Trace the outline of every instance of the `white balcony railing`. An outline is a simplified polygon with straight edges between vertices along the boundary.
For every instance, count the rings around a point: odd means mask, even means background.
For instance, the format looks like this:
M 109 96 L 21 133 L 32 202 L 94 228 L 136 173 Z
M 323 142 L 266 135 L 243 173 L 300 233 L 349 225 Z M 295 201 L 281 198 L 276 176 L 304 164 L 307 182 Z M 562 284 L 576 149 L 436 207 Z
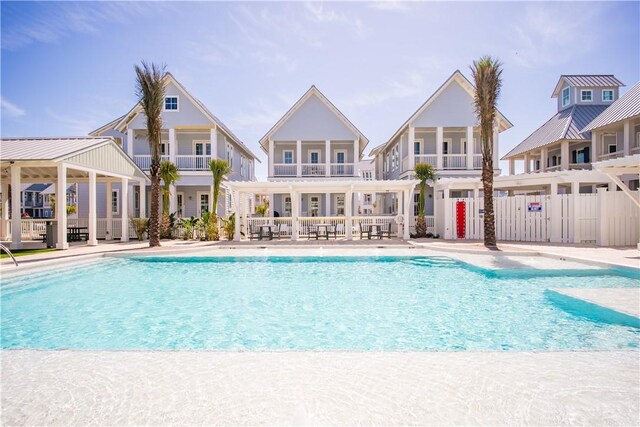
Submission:
M 297 165 L 295 164 L 274 164 L 274 176 L 277 176 L 292 177 L 297 175 Z
M 326 172 L 325 164 L 302 164 L 302 176 L 325 176 Z
M 214 158 L 210 155 L 176 155 L 175 160 L 176 165 L 179 170 L 209 170 L 209 162 Z
M 415 162 L 414 164 L 422 163 L 426 163 L 430 165 L 434 168 L 436 168 L 437 164 L 437 155 L 426 154 L 423 154 L 419 155 L 415 155 Z
M 591 168 L 591 164 L 589 163 L 570 163 L 569 165 L 569 169 L 572 170 L 590 170 Z
M 335 164 L 331 164 L 331 176 L 353 176 L 354 174 L 354 164 L 340 163 L 341 164 L 333 163 Z
M 443 156 L 443 169 L 467 169 L 466 160 L 466 154 L 447 154 Z
M 141 168 L 143 170 L 149 170 L 151 163 L 151 156 L 149 155 L 135 155 L 134 154 L 133 159 L 137 166 Z M 161 156 L 161 161 L 168 160 L 169 160 L 169 156 L 165 155 Z
M 480 170 L 481 170 L 483 165 L 482 162 L 482 154 L 474 154 L 473 157 L 473 169 Z
M 622 155 L 624 153 L 621 151 L 615 151 L 617 152 L 609 153 L 598 156 L 598 160 L 607 160 L 611 159 L 616 158 Z

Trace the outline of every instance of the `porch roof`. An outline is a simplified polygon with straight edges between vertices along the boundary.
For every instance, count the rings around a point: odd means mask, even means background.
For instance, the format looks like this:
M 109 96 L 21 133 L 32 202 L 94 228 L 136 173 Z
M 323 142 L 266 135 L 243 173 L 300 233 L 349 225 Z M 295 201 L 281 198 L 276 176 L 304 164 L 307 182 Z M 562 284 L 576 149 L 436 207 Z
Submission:
M 410 190 L 414 188 L 421 181 L 415 180 L 351 180 L 329 181 L 307 181 L 301 180 L 299 181 L 252 182 L 250 181 L 227 181 L 222 185 L 231 191 L 262 193 L 288 193 L 293 191 L 303 193 L 344 192 L 348 191 L 359 192 L 392 192 Z

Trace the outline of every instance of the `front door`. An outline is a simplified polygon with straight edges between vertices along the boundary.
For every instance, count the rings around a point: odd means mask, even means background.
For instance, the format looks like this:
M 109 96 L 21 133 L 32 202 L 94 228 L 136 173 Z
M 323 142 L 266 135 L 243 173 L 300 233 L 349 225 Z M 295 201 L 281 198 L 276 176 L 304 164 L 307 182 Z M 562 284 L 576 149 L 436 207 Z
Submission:
M 337 216 L 344 216 L 345 214 L 345 195 L 343 194 L 336 194 L 335 197 L 335 206 L 336 212 L 335 212 Z
M 320 212 L 320 197 L 318 196 L 310 196 L 310 216 L 313 217 L 318 217 Z
M 341 176 L 345 174 L 345 166 L 344 166 L 346 158 L 346 153 L 343 151 L 340 151 L 336 152 L 336 159 L 335 159 L 337 164 L 336 167 L 336 174 Z
M 198 192 L 197 195 L 197 199 L 198 203 L 197 210 L 198 216 L 202 216 L 203 212 L 208 212 L 210 208 L 209 197 L 209 193 L 207 192 Z

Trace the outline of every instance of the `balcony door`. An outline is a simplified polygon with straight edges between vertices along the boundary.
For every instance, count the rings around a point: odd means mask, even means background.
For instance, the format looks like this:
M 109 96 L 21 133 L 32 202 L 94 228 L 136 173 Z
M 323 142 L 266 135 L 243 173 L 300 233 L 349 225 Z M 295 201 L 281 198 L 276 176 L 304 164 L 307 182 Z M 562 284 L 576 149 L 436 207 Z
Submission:
M 193 141 L 193 152 L 195 155 L 195 163 L 194 167 L 199 170 L 208 169 L 208 165 L 211 154 L 211 143 L 206 141 Z
M 340 176 L 345 175 L 346 152 L 347 151 L 336 151 L 335 155 L 335 159 L 336 167 L 335 174 Z
M 311 164 L 310 169 L 310 175 L 322 175 L 322 171 L 320 165 L 319 167 L 320 159 L 320 152 L 317 150 L 310 150 L 309 153 L 309 163 Z
M 316 195 L 312 195 L 309 199 L 309 206 L 310 216 L 313 217 L 318 217 L 320 213 L 320 196 Z

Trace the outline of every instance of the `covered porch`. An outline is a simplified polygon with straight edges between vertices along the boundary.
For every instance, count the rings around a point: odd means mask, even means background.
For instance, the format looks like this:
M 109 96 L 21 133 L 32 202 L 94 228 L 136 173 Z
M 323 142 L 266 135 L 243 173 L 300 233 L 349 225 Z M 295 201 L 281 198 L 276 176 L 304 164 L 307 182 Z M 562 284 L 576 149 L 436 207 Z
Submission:
M 76 138 L 29 138 L 1 140 L 2 158 L 0 165 L 2 184 L 2 210 L 0 232 L 3 240 L 11 240 L 11 249 L 22 249 L 23 237 L 53 241 L 57 249 L 69 249 L 69 240 L 80 240 L 91 246 L 96 246 L 100 231 L 108 235 L 119 234 L 121 242 L 128 242 L 130 233 L 129 213 L 134 208 L 128 205 L 130 185 L 136 184 L 144 188 L 148 180 L 146 176 L 122 150 L 111 137 L 80 137 Z M 25 220 L 21 219 L 20 192 L 22 183 L 55 184 L 55 218 L 43 220 Z M 97 218 L 97 183 L 106 183 L 109 188 L 114 183 L 120 184 L 121 194 L 120 218 L 112 218 L 110 208 L 102 231 Z M 68 219 L 66 189 L 70 183 L 88 183 L 88 214 L 86 218 Z M 140 212 L 145 212 L 145 199 L 144 192 L 139 193 Z M 118 233 L 113 229 L 114 222 L 118 222 Z

